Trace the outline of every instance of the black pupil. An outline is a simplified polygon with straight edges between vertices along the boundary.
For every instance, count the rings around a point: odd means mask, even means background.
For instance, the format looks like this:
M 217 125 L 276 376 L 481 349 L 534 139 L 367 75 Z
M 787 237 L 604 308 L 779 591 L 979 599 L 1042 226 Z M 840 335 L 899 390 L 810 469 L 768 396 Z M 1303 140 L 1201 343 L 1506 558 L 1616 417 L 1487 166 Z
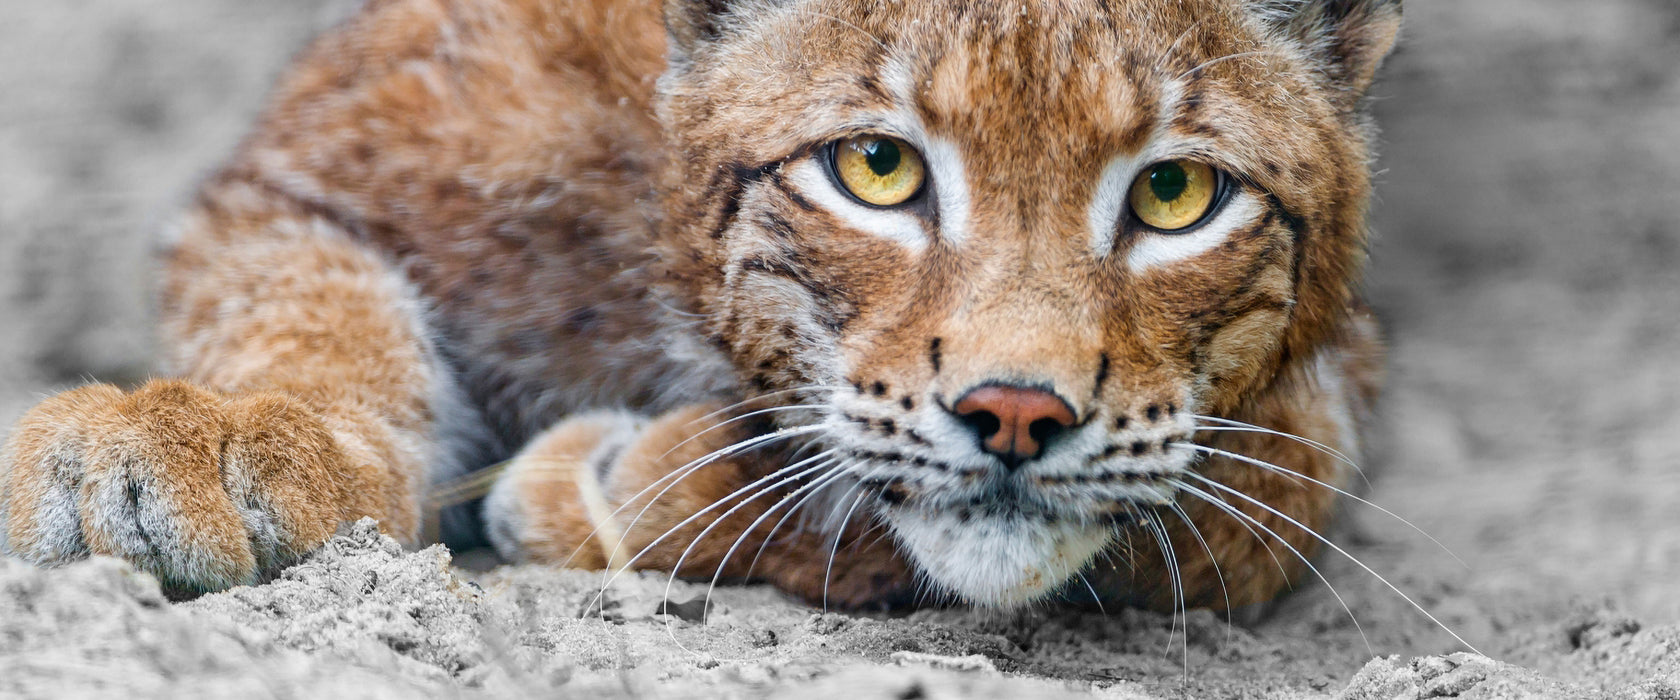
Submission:
M 899 168 L 902 157 L 900 149 L 894 142 L 882 139 L 870 141 L 862 145 L 860 149 L 864 154 L 870 169 L 878 176 L 884 177 L 893 173 Z
M 1165 163 L 1155 167 L 1151 173 L 1149 182 L 1152 192 L 1159 201 L 1166 203 L 1170 203 L 1181 197 L 1188 187 L 1188 176 L 1183 167 L 1177 163 Z

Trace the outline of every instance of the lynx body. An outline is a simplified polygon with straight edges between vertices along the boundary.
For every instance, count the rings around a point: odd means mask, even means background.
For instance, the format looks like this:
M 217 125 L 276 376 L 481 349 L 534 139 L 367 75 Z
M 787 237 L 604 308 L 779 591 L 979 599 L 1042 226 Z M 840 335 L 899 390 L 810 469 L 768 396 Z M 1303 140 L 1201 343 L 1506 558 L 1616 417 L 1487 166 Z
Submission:
M 656 568 L 687 576 L 767 580 L 807 599 L 854 607 L 944 599 L 1007 607 L 1062 595 L 1155 606 L 1237 606 L 1267 600 L 1302 573 L 1347 476 L 1339 454 L 1356 454 L 1358 420 L 1376 391 L 1381 348 L 1357 292 L 1365 256 L 1370 134 L 1361 99 L 1399 26 L 1398 0 L 912 0 L 376 0 L 299 57 L 252 136 L 201 193 L 168 242 L 161 309 L 168 378 L 129 391 L 98 384 L 53 397 L 21 419 L 0 454 L 0 548 L 46 565 L 98 553 L 126 557 L 183 593 L 261 581 L 319 546 L 341 522 L 371 515 L 406 543 L 420 540 L 428 488 L 511 456 L 480 517 L 446 517 L 446 529 L 482 529 L 504 557 L 594 567 Z

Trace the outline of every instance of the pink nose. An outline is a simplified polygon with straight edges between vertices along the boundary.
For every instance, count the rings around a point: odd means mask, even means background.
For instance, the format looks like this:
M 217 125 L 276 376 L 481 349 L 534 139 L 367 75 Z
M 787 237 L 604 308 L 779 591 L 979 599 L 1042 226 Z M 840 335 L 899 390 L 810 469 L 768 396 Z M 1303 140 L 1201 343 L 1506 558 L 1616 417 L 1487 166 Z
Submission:
M 1074 424 L 1076 419 L 1067 402 L 1055 394 L 1042 389 L 1001 385 L 988 385 L 973 389 L 957 401 L 953 408 L 954 412 L 978 433 L 983 450 L 1000 457 L 1011 467 L 1038 456 L 1042 450 L 1044 442 Z

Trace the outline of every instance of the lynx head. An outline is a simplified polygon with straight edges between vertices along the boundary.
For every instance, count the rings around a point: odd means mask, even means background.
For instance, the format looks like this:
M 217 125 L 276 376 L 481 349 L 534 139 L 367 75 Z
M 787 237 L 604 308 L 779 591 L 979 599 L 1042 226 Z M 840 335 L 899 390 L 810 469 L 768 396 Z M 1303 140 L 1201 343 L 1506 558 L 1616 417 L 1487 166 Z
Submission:
M 820 424 L 835 467 L 870 496 L 857 507 L 884 521 L 930 583 L 975 604 L 1010 605 L 1037 599 L 1061 586 L 1114 539 L 1117 522 L 1175 497 L 1169 480 L 1189 468 L 1193 454 L 1170 446 L 1189 439 L 1193 415 L 1228 412 L 1336 334 L 1354 301 L 1364 256 L 1370 156 L 1361 99 L 1399 27 L 1399 0 L 1055 0 L 1004 3 L 985 0 L 666 0 L 671 62 L 660 84 L 659 112 L 672 147 L 665 257 L 752 390 L 812 407 L 779 413 L 789 423 Z

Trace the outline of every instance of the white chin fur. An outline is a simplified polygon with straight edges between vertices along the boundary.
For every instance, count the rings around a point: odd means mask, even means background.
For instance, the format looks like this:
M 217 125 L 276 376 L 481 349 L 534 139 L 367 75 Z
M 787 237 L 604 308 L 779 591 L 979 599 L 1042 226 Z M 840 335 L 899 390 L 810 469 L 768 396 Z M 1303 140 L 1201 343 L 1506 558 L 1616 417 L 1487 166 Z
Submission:
M 885 513 L 901 546 L 933 584 L 973 605 L 1007 608 L 1034 602 L 1060 587 L 1113 540 L 1113 529 L 1102 525 L 1067 522 L 1052 524 L 1018 518 L 975 515 L 966 521 L 948 512 L 928 513 L 910 509 L 892 509 Z

